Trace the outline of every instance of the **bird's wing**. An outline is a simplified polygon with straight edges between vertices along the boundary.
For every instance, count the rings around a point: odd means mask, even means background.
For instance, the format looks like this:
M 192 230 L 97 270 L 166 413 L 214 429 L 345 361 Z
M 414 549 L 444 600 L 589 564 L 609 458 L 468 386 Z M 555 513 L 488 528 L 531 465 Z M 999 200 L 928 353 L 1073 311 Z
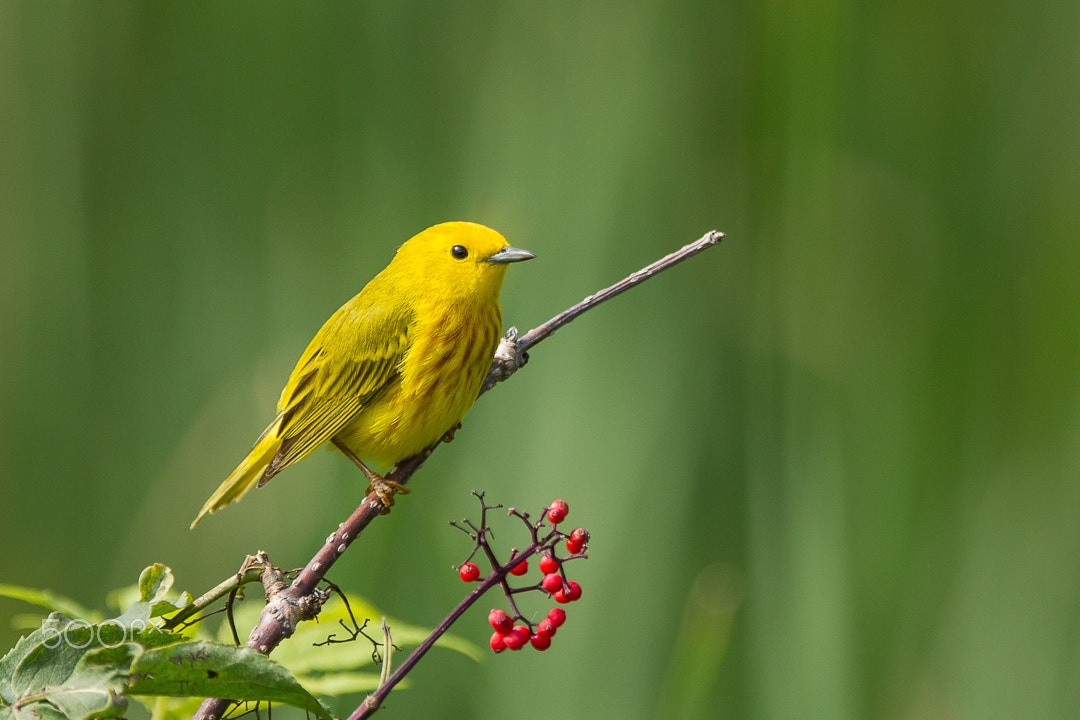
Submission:
M 278 471 L 302 458 L 332 438 L 381 392 L 396 380 L 400 365 L 408 346 L 409 313 L 398 308 L 379 306 L 358 306 L 359 297 L 344 306 L 328 320 L 303 354 L 283 392 L 279 404 L 281 422 L 278 430 L 281 446 L 260 483 L 264 484 Z

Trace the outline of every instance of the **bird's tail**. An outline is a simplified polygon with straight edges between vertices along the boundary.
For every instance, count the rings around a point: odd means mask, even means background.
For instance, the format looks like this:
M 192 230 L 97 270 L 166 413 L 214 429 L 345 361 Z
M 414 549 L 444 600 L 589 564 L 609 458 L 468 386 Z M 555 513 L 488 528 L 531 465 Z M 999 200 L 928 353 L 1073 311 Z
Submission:
M 276 454 L 281 444 L 278 432 L 281 419 L 279 415 L 264 432 L 249 453 L 239 465 L 208 499 L 190 526 L 192 530 L 207 514 L 211 514 L 231 503 L 237 501 L 258 483 L 264 472 Z

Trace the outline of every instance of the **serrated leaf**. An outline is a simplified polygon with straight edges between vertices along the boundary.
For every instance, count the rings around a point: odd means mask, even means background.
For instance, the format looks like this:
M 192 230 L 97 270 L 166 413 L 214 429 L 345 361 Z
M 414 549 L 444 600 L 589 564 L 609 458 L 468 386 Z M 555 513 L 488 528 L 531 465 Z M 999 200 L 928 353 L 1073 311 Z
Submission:
M 321 702 L 302 687 L 289 671 L 269 658 L 249 649 L 207 641 L 191 641 L 145 652 L 132 666 L 133 680 L 127 692 L 133 695 L 200 696 L 227 697 L 240 700 L 265 700 L 288 703 L 323 718 L 333 718 L 332 714 Z
M 13 669 L 11 677 L 11 686 L 16 699 L 40 693 L 47 687 L 61 685 L 72 674 L 85 651 L 93 643 L 94 627 L 84 621 L 74 621 L 55 612 L 43 624 L 43 628 L 36 631 L 29 636 L 30 648 Z
M 138 582 L 140 601 L 150 604 L 163 600 L 173 585 L 174 577 L 170 568 L 160 563 L 155 563 L 142 571 Z
M 78 623 L 54 612 L 43 627 L 25 638 L 0 663 L 5 680 L 10 680 L 5 689 L 10 695 L 3 700 L 12 706 L 20 704 L 20 718 L 25 710 L 35 716 L 50 718 L 58 713 L 69 720 L 81 720 L 91 715 L 98 717 L 120 717 L 127 705 L 122 696 L 123 677 L 138 646 L 130 649 L 108 648 L 112 662 L 87 662 L 87 656 L 98 647 L 98 629 L 83 621 Z
M 46 687 L 44 691 L 48 701 L 62 712 L 67 718 L 76 719 L 93 716 L 100 718 L 121 717 L 128 706 L 122 694 L 126 672 L 132 661 L 142 650 L 137 644 L 127 644 L 122 646 L 84 653 L 74 672 L 60 685 Z
M 0 659 L 0 700 L 6 705 L 13 705 L 18 696 L 13 686 L 13 678 L 15 670 L 25 657 L 35 646 L 37 642 L 33 633 L 31 635 L 22 637 L 13 648 Z
M 121 717 L 127 708 L 123 693 L 131 664 L 144 650 L 145 645 L 158 646 L 177 643 L 184 637 L 154 628 L 146 623 L 149 607 L 143 602 L 143 607 L 132 609 L 129 614 L 93 625 L 84 620 L 74 620 L 55 612 L 42 622 L 42 627 L 22 639 L 0 662 L 0 697 L 6 707 L 19 706 L 18 720 L 37 716 L 45 720 Z

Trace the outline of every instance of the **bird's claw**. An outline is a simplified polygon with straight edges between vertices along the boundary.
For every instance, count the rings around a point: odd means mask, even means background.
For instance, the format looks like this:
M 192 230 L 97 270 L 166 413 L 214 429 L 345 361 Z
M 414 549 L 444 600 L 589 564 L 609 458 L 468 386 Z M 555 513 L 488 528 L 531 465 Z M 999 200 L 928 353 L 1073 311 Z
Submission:
M 403 484 L 375 474 L 368 478 L 370 482 L 368 493 L 374 493 L 383 507 L 382 514 L 388 514 L 390 509 L 394 504 L 394 495 L 398 493 L 403 494 L 410 494 L 410 489 Z
M 528 353 L 518 350 L 518 332 L 516 327 L 510 327 L 500 341 L 494 356 L 493 364 L 483 384 L 482 391 L 490 390 L 496 384 L 510 377 L 516 370 L 525 365 L 528 359 Z

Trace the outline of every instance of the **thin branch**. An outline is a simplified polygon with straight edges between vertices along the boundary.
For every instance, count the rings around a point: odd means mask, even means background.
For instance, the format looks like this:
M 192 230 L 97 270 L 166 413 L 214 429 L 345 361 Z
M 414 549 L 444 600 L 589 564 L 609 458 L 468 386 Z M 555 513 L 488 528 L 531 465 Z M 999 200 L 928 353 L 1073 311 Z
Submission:
M 248 556 L 237 573 L 230 577 L 165 619 L 163 626 L 166 630 L 172 630 L 189 625 L 188 620 L 223 597 L 237 592 L 246 584 L 259 581 L 262 569 L 254 557 Z
M 493 570 L 482 583 L 471 591 L 410 654 L 402 664 L 392 673 L 388 679 L 366 698 L 347 720 L 360 720 L 368 717 L 375 712 L 389 693 L 434 645 L 441 636 L 447 632 L 454 622 L 490 589 L 504 582 L 512 564 L 508 563 Z M 531 543 L 519 556 L 524 559 L 533 556 L 546 540 Z
M 329 569 L 376 516 L 383 512 L 385 508 L 375 493 L 369 493 L 345 522 L 329 535 L 325 543 L 290 585 L 277 595 L 274 602 L 268 602 L 247 641 L 247 646 L 267 655 L 284 639 L 291 635 L 297 623 L 312 611 L 310 597 Z M 480 394 L 512 375 L 524 363 L 525 352 L 586 311 L 720 242 L 725 235 L 711 230 L 699 239 L 641 269 L 618 282 L 588 297 L 518 338 L 516 330 L 512 328 L 501 344 Z M 437 443 L 418 455 L 400 463 L 387 474 L 387 479 L 405 485 L 436 448 Z M 193 720 L 219 720 L 233 701 L 207 697 L 193 716 Z M 503 579 L 495 572 L 445 619 L 446 628 L 479 597 L 479 590 Z M 422 648 L 418 648 L 393 676 L 400 679 L 416 661 L 408 663 Z M 398 681 L 394 679 L 385 692 Z M 433 633 L 432 644 L 438 636 Z
M 622 293 L 663 271 L 719 243 L 725 235 L 717 231 L 710 231 L 697 240 L 641 269 L 633 273 L 622 280 L 586 298 L 520 337 L 517 343 L 519 352 L 524 352 L 579 316 L 597 305 Z
M 497 383 L 507 379 L 528 360 L 527 351 L 544 339 L 585 312 L 669 268 L 719 243 L 725 235 L 717 231 L 710 231 L 697 240 L 637 271 L 618 282 L 586 298 L 518 338 L 517 328 L 511 327 L 497 349 L 494 361 L 482 386 L 480 394 L 492 389 Z

